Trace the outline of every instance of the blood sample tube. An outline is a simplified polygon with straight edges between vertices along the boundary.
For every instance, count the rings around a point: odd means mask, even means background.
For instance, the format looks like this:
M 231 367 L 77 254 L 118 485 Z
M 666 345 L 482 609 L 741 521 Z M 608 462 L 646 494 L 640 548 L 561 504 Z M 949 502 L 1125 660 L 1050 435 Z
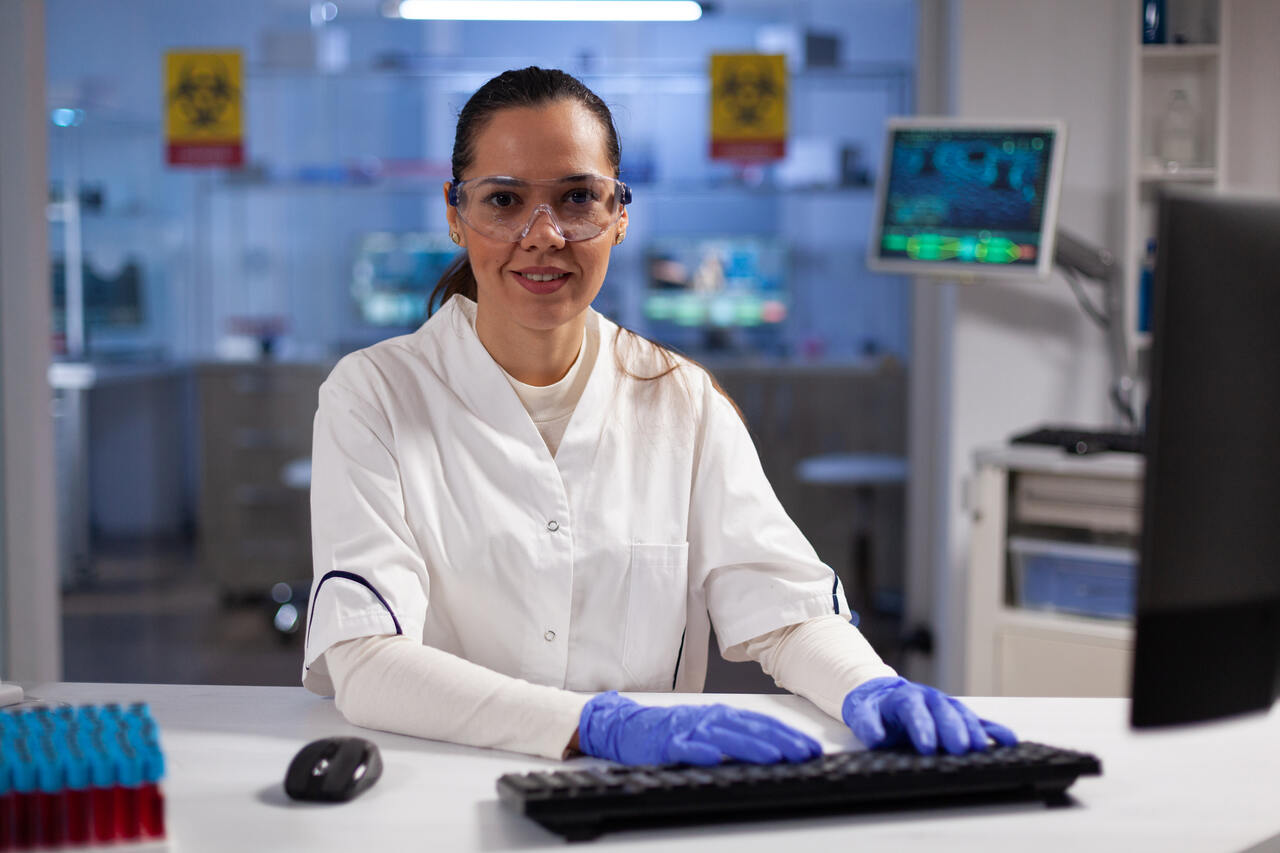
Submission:
M 13 788 L 12 800 L 14 818 L 12 828 L 13 849 L 18 850 L 29 849 L 34 846 L 36 835 L 36 779 L 35 762 L 27 746 L 25 737 L 19 736 L 11 741 L 13 761 L 11 765 Z
M 63 763 L 51 731 L 45 730 L 36 733 L 33 748 L 37 755 L 36 770 L 37 791 L 35 795 L 37 812 L 36 826 L 37 836 L 36 843 L 45 847 L 61 847 L 65 841 L 67 815 Z
M 66 813 L 67 817 L 66 842 L 70 845 L 84 846 L 88 844 L 92 837 L 91 829 L 92 807 L 90 788 L 90 766 L 74 730 L 67 730 L 64 745 L 66 753 L 65 771 L 66 775 Z
M 116 822 L 115 789 L 115 766 L 100 729 L 96 731 L 85 731 L 80 733 L 81 741 L 89 766 L 89 793 L 92 814 L 91 837 L 94 843 L 108 843 L 120 837 Z
M 142 833 L 142 773 L 140 757 L 129 742 L 127 729 L 122 727 L 116 731 L 116 746 L 113 758 L 116 764 L 116 777 L 115 796 L 117 827 L 121 837 L 128 839 L 137 839 Z
M 11 762 L 12 751 L 9 739 L 0 731 L 0 851 L 8 851 L 13 849 L 14 795 Z
M 164 838 L 166 833 L 165 822 L 165 806 L 160 781 L 164 774 L 164 758 L 157 746 L 146 751 L 143 757 L 143 782 L 141 798 L 142 829 L 145 836 L 152 838 Z

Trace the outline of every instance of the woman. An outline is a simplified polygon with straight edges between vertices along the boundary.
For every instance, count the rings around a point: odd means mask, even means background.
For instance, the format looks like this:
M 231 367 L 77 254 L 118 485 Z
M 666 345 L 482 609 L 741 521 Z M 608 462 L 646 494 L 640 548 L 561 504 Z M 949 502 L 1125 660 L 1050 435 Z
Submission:
M 312 516 L 315 568 L 305 656 L 304 685 L 334 698 L 340 711 L 356 725 L 558 758 L 580 752 L 631 763 L 804 760 L 821 752 L 815 740 L 768 717 L 718 706 L 643 707 L 611 691 L 700 691 L 711 622 L 727 659 L 754 659 L 781 684 L 847 722 L 869 747 L 911 741 L 920 751 L 986 749 L 988 735 L 1009 743 L 1013 735 L 935 690 L 897 678 L 853 627 L 841 586 L 778 504 L 735 407 L 701 368 L 614 325 L 589 307 L 604 282 L 611 248 L 625 239 L 631 190 L 619 181 L 619 144 L 610 112 L 599 98 L 564 72 L 531 68 L 503 73 L 479 89 L 460 113 L 445 203 L 452 239 L 466 251 L 436 289 L 444 304 L 419 330 L 344 357 L 321 388 L 313 448 Z

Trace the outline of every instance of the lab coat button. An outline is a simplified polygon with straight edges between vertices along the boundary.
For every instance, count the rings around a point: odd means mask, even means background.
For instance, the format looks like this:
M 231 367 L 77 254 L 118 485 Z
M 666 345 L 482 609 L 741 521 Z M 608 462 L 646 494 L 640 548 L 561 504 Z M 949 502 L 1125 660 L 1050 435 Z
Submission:
M 555 630 L 547 630 L 544 634 L 544 638 L 548 643 L 554 640 L 556 636 Z
M 558 530 L 559 526 L 558 522 L 552 520 L 547 523 L 546 527 L 548 531 L 554 532 Z

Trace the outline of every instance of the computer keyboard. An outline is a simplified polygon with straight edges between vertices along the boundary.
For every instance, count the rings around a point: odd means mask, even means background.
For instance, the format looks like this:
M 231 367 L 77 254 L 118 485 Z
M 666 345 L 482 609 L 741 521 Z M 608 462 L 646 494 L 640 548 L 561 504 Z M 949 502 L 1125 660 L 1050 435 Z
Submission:
M 605 832 L 627 829 L 958 805 L 971 805 L 1039 799 L 1051 804 L 1067 802 L 1065 791 L 1081 775 L 1100 775 L 1101 761 L 1089 754 L 1024 741 L 1013 747 L 993 747 L 985 753 L 928 756 L 896 751 L 860 751 L 829 754 L 804 763 L 768 765 L 730 763 L 708 768 L 688 766 L 638 767 L 610 766 L 500 776 L 496 784 L 501 801 L 568 840 L 590 840 Z
M 1134 453 L 1143 453 L 1143 433 L 1087 429 L 1072 427 L 1042 427 L 1013 437 L 1009 440 L 1015 444 L 1034 444 L 1060 447 L 1069 452 L 1081 455 L 1094 452 L 1107 451 Z

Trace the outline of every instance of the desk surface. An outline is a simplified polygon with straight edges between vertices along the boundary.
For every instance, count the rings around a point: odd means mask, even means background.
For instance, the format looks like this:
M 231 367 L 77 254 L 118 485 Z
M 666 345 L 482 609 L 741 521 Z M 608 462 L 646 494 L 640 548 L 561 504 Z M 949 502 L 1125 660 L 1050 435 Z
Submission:
M 298 688 L 88 684 L 26 685 L 30 696 L 74 703 L 148 701 L 160 725 L 169 770 L 165 785 L 173 849 L 182 853 L 219 850 L 399 850 L 478 851 L 566 847 L 559 837 L 504 809 L 497 800 L 494 783 L 500 774 L 564 765 L 505 752 L 469 748 L 360 729 L 344 723 L 332 703 Z M 1070 791 L 1077 804 L 1055 809 L 1026 804 L 608 834 L 582 850 L 778 852 L 782 849 L 930 851 L 989 853 L 1002 850 L 1071 853 L 1113 851 L 1242 851 L 1280 832 L 1280 711 L 1171 732 L 1133 733 L 1127 727 L 1127 699 L 974 698 L 968 701 L 981 715 L 1007 723 L 1024 738 L 1094 752 L 1103 762 L 1103 776 L 1081 778 Z M 359 734 L 378 742 L 386 764 L 382 780 L 358 800 L 342 805 L 298 804 L 286 798 L 280 786 L 284 770 L 295 751 L 312 738 L 341 733 Z M 856 742 L 844 727 L 796 697 L 768 695 L 698 696 L 661 695 L 636 697 L 657 704 L 721 700 L 770 713 L 817 736 L 828 749 L 855 748 Z

